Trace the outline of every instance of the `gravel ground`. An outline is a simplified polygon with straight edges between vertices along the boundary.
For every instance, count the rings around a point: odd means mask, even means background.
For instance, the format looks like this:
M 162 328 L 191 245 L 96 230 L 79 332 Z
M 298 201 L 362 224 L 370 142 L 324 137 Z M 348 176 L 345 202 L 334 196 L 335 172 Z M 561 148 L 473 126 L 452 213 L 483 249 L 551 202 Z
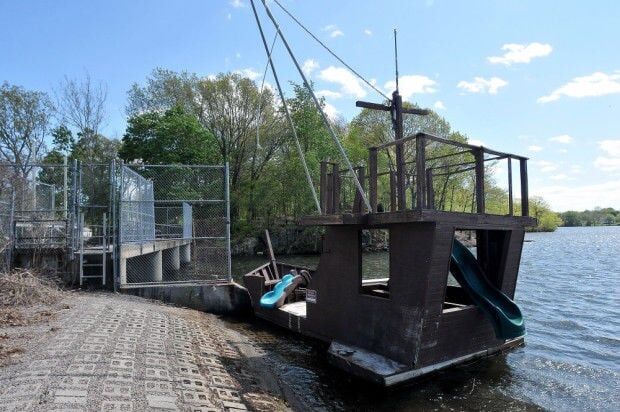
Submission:
M 92 293 L 74 292 L 65 294 L 63 299 L 50 308 L 31 307 L 32 313 L 46 313 L 46 315 L 24 325 L 0 327 L 0 343 L 5 349 L 4 365 L 0 369 L 0 411 L 82 410 L 101 411 L 181 410 L 186 411 L 255 410 L 285 410 L 289 408 L 283 393 L 289 395 L 265 358 L 261 345 L 253 341 L 252 335 L 242 333 L 215 316 L 188 309 L 178 308 L 135 297 L 108 293 Z

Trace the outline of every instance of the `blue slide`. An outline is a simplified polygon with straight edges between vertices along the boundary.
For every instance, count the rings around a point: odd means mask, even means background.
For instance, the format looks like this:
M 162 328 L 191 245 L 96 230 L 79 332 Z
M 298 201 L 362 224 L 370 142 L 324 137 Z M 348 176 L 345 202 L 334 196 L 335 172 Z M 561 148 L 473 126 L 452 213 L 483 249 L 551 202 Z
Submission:
M 266 293 L 261 297 L 260 302 L 260 306 L 264 308 L 274 308 L 278 306 L 278 303 L 284 295 L 288 286 L 292 284 L 294 280 L 294 275 L 290 273 L 283 276 L 281 280 L 274 286 L 273 290 Z
M 492 322 L 497 338 L 504 339 L 512 339 L 525 335 L 524 319 L 518 306 L 507 296 L 495 287 L 484 275 L 476 258 L 465 245 L 455 239 L 453 243 L 451 271 L 457 281 L 473 301 L 485 314 Z

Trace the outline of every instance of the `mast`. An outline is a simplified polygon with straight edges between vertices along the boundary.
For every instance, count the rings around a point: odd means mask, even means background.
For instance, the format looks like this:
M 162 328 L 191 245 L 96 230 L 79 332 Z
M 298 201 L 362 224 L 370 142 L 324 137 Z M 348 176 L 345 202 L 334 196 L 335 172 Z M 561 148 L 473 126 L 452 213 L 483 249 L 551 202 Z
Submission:
M 399 92 L 398 54 L 397 47 L 397 32 L 394 28 L 395 77 L 396 90 L 392 94 L 392 98 L 388 105 L 361 101 L 356 101 L 356 106 L 373 110 L 388 111 L 390 113 L 396 142 L 403 138 L 403 114 L 425 115 L 429 115 L 429 110 L 412 108 L 403 108 L 402 97 Z M 404 160 L 404 149 L 402 144 L 396 144 L 396 169 L 398 197 L 398 210 L 406 210 L 405 190 L 406 174 Z

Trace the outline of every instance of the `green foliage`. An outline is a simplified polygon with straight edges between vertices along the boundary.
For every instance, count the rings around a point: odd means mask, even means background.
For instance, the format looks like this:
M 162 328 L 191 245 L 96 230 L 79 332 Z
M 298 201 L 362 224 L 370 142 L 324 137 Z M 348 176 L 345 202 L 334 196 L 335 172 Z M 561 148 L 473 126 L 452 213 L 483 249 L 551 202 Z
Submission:
M 181 106 L 176 106 L 162 113 L 156 112 L 149 112 L 133 116 L 128 121 L 127 131 L 123 137 L 119 153 L 120 158 L 127 162 L 140 161 L 149 164 L 211 164 L 221 162 L 214 138 L 198 121 L 193 114 L 188 114 Z
M 616 210 L 612 208 L 595 208 L 594 210 L 576 211 L 569 211 L 561 213 L 560 215 L 563 221 L 563 226 L 571 227 L 582 226 L 618 225 L 620 225 L 620 210 Z
M 531 229 L 532 231 L 549 232 L 555 231 L 558 226 L 562 225 L 562 220 L 559 214 L 551 211 L 550 206 L 541 197 L 530 197 L 529 202 L 530 216 L 536 218 L 538 222 L 537 226 Z

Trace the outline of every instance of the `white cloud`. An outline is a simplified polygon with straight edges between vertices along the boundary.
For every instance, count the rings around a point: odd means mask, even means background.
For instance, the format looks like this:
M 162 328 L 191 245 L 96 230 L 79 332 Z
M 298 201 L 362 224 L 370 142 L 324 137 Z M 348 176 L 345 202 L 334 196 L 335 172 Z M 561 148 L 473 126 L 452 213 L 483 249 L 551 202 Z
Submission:
M 320 90 L 316 92 L 317 97 L 322 97 L 334 99 L 337 99 L 342 97 L 342 93 L 329 90 Z
M 560 99 L 563 96 L 577 98 L 601 96 L 620 93 L 620 71 L 616 71 L 610 74 L 600 72 L 596 72 L 590 75 L 574 78 L 569 82 L 555 90 L 550 94 L 536 99 L 540 103 L 546 103 Z
M 543 149 L 543 147 L 536 145 L 530 145 L 528 148 L 529 151 L 534 152 L 541 152 Z
M 335 25 L 331 24 L 324 27 L 323 27 L 322 31 L 327 32 L 328 32 L 330 37 L 333 38 L 339 37 L 344 35 L 344 33 Z
M 577 186 L 573 184 L 567 186 L 561 185 L 555 185 L 532 188 L 532 195 L 543 196 L 545 200 L 549 202 L 553 210 L 558 211 L 591 209 L 597 206 L 605 207 L 608 206 L 618 208 L 620 207 L 620 180 L 616 180 L 589 185 Z
M 236 70 L 233 72 L 236 73 L 242 76 L 242 77 L 246 77 L 250 79 L 251 80 L 255 80 L 261 76 L 261 74 L 253 69 L 251 68 L 246 68 L 242 69 Z
M 603 171 L 608 172 L 620 172 L 620 139 L 615 140 L 604 140 L 598 142 L 599 147 L 605 154 L 596 158 L 594 162 L 595 167 Z
M 364 34 L 369 35 L 367 36 L 372 36 L 373 33 L 372 30 L 371 30 L 367 28 L 368 29 L 364 29 Z
M 561 135 L 549 138 L 549 141 L 554 142 L 565 144 L 568 144 L 572 142 L 573 140 L 573 138 L 569 135 L 563 134 L 565 135 Z
M 248 6 L 241 0 L 232 0 L 228 3 L 234 8 L 242 8 Z
M 423 75 L 407 75 L 399 77 L 399 85 L 400 93 L 405 100 L 409 99 L 414 94 L 435 93 L 437 83 L 428 77 Z M 393 80 L 385 83 L 384 88 L 386 91 L 391 92 L 396 89 L 396 84 Z
M 365 97 L 367 93 L 359 79 L 352 73 L 348 70 L 342 67 L 329 66 L 327 69 L 321 70 L 318 77 L 322 80 L 331 83 L 339 84 L 341 88 L 340 92 L 344 95 L 352 96 L 359 98 Z
M 303 72 L 308 76 L 310 76 L 314 70 L 318 69 L 320 66 L 318 62 L 313 59 L 306 59 L 303 64 L 302 67 Z
M 475 146 L 485 146 L 485 144 L 482 140 L 476 139 L 469 139 L 468 142 L 468 144 Z
M 492 64 L 499 64 L 510 65 L 514 63 L 529 63 L 534 58 L 548 56 L 552 51 L 552 46 L 548 44 L 543 44 L 536 42 L 528 44 L 516 44 L 512 43 L 503 45 L 501 49 L 506 52 L 501 56 L 491 56 L 486 59 Z
M 438 101 L 435 102 L 433 106 L 435 110 L 445 110 L 446 108 L 443 102 L 438 100 Z
M 325 113 L 329 118 L 333 120 L 337 118 L 338 117 L 340 112 L 332 105 L 326 102 L 325 103 L 323 109 Z
M 554 163 L 549 161 L 543 160 L 537 160 L 539 161 L 534 161 L 533 164 L 537 166 L 541 172 L 546 173 L 552 172 L 557 170 L 558 166 Z
M 553 175 L 549 178 L 552 180 L 560 181 L 561 180 L 567 180 L 568 178 L 569 177 L 565 174 L 561 173 L 559 174 Z
M 461 81 L 457 84 L 457 88 L 460 88 L 468 92 L 473 93 L 480 93 L 497 94 L 499 89 L 506 86 L 508 82 L 498 77 L 494 77 L 487 79 L 480 77 L 475 77 L 473 82 Z
M 236 52 L 236 55 L 235 55 L 237 59 L 240 59 L 241 58 L 241 54 L 240 52 Z

